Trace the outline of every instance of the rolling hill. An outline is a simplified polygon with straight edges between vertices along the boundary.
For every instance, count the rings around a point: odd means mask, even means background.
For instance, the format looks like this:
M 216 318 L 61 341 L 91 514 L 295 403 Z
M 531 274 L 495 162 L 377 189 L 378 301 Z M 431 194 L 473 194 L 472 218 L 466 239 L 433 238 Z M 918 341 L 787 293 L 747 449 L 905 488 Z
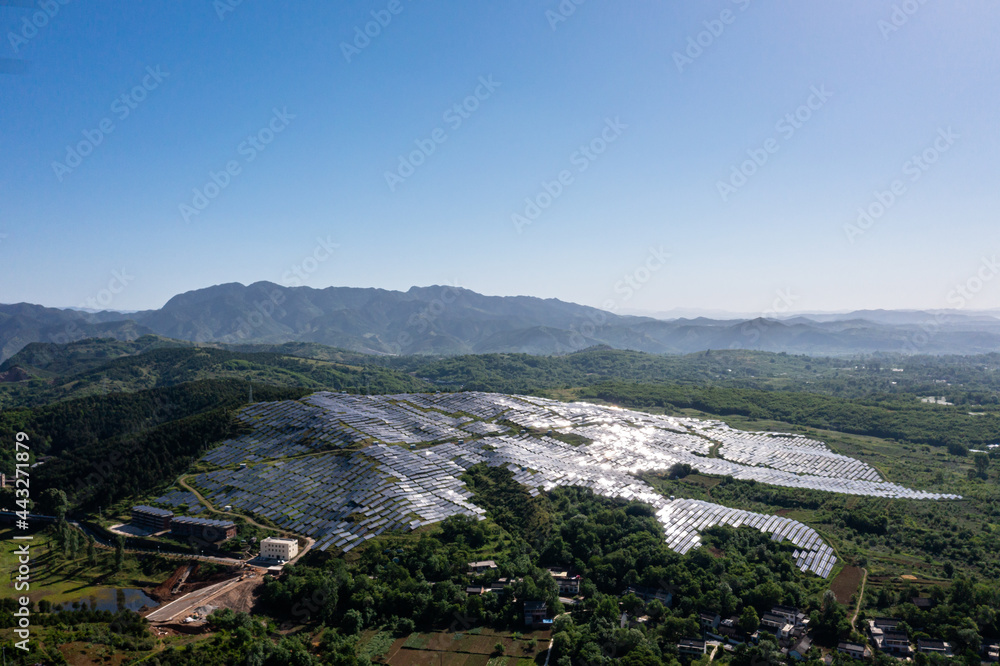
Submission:
M 247 285 L 229 283 L 176 295 L 160 309 L 129 313 L 62 310 L 27 304 L 0 305 L 0 361 L 8 358 L 31 342 L 63 343 L 98 336 L 130 341 L 150 333 L 177 340 L 234 346 L 294 343 L 324 345 L 359 353 L 381 355 L 449 355 L 491 353 L 565 354 L 598 345 L 662 354 L 688 353 L 710 349 L 747 349 L 832 356 L 879 352 L 919 354 L 978 354 L 1000 350 L 1000 320 L 990 314 L 866 311 L 837 316 L 827 315 L 726 320 L 704 318 L 667 320 L 620 315 L 555 299 L 485 296 L 466 289 L 445 286 L 415 287 L 405 292 L 368 288 L 329 288 L 285 287 L 265 281 Z

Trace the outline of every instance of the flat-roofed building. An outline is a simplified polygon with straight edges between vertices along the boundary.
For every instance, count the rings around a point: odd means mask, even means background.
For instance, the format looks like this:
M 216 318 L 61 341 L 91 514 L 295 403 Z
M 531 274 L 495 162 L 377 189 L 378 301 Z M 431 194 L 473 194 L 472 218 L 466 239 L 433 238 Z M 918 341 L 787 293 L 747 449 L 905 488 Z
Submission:
M 808 620 L 805 614 L 795 607 L 777 605 L 772 607 L 770 613 L 784 618 L 788 622 L 794 625 L 799 626 L 806 624 Z
M 508 587 L 514 583 L 515 581 L 505 577 L 501 577 L 496 581 L 492 582 L 486 590 L 490 592 L 502 592 Z
M 494 570 L 498 568 L 497 564 L 492 560 L 488 560 L 484 561 L 468 562 L 469 569 L 468 574 L 480 574 L 490 570 Z
M 236 526 L 234 522 L 192 517 L 174 517 L 170 523 L 171 534 L 179 536 L 192 536 L 210 542 L 217 542 L 226 540 L 236 536 Z
M 777 615 L 770 613 L 765 613 L 760 620 L 760 627 L 780 638 L 783 628 L 788 622 L 784 616 Z
M 268 537 L 260 541 L 260 555 L 262 558 L 286 562 L 294 558 L 299 553 L 299 545 L 296 539 L 272 537 Z
M 549 571 L 552 577 L 558 585 L 559 593 L 574 596 L 579 594 L 580 584 L 582 579 L 580 575 L 574 575 L 567 571 L 550 568 Z
M 745 642 L 746 632 L 741 629 L 739 625 L 739 619 L 735 616 L 720 620 L 715 633 L 729 639 L 734 642 Z
M 912 649 L 909 638 L 907 633 L 900 631 L 893 631 L 887 630 L 883 632 L 883 638 L 881 647 L 883 651 L 892 654 L 902 656 L 908 656 L 912 654 Z
M 878 618 L 869 621 L 869 631 L 873 642 L 880 651 L 894 656 L 907 657 L 913 654 L 908 635 L 904 632 L 898 630 L 900 620 L 885 618 Z
M 679 654 L 698 655 L 704 655 L 706 651 L 706 641 L 699 639 L 681 639 L 677 645 Z
M 159 532 L 170 528 L 174 515 L 171 511 L 145 505 L 137 505 L 132 508 L 130 524 L 136 527 L 154 532 Z

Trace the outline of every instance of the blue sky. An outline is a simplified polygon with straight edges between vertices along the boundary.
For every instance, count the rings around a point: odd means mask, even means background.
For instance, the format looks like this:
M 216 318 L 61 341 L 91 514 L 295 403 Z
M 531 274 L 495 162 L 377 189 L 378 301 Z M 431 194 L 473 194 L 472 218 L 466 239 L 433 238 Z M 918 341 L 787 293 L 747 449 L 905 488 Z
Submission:
M 966 309 L 1000 308 L 1000 280 L 992 281 L 998 206 L 1000 4 L 986 0 L 964 2 L 843 0 L 807 3 L 717 0 L 702 3 L 567 1 L 443 2 L 198 1 L 90 3 L 0 2 L 0 81 L 4 102 L 0 112 L 0 301 L 75 307 L 115 286 L 109 309 L 157 308 L 176 293 L 224 282 L 367 286 L 404 290 L 412 285 L 453 284 L 489 294 L 553 297 L 622 311 L 697 308 L 753 312 L 956 306 L 948 294 L 980 276 Z

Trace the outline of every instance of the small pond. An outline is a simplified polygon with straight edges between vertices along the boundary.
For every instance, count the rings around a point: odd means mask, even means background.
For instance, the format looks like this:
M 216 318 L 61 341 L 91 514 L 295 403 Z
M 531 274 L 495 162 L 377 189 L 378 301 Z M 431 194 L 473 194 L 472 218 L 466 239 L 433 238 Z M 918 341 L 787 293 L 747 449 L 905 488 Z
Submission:
M 128 609 L 138 611 L 144 606 L 152 609 L 160 604 L 144 593 L 140 588 L 98 588 L 97 590 L 77 600 L 80 608 L 88 608 L 92 610 L 103 610 L 113 612 Z M 72 602 L 65 602 L 62 610 L 76 610 Z

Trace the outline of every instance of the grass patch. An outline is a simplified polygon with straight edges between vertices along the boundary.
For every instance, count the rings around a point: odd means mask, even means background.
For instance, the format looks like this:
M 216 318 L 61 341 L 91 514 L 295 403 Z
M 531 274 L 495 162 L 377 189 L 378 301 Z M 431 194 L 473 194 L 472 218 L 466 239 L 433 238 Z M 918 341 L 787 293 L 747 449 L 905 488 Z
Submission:
M 358 648 L 358 656 L 364 660 L 371 660 L 375 657 L 381 657 L 388 653 L 395 639 L 390 632 L 382 630 L 383 631 L 367 631 L 362 635 L 362 639 Z
M 114 571 L 114 551 L 97 548 L 96 553 L 96 565 L 89 565 L 85 545 L 76 558 L 67 557 L 47 528 L 34 533 L 31 543 L 32 562 L 31 598 L 36 602 L 45 599 L 54 604 L 67 603 L 92 596 L 101 588 L 114 587 L 128 587 L 141 588 L 155 586 L 165 580 L 175 568 L 177 564 L 149 555 L 140 560 L 134 555 L 126 554 L 124 566 L 121 571 Z M 13 571 L 18 564 L 12 548 L 0 549 L 0 564 L 4 571 Z M 0 596 L 7 598 L 20 594 L 14 589 L 14 581 L 6 580 L 0 587 Z M 11 529 L 0 530 L 0 540 L 10 544 L 15 531 Z

